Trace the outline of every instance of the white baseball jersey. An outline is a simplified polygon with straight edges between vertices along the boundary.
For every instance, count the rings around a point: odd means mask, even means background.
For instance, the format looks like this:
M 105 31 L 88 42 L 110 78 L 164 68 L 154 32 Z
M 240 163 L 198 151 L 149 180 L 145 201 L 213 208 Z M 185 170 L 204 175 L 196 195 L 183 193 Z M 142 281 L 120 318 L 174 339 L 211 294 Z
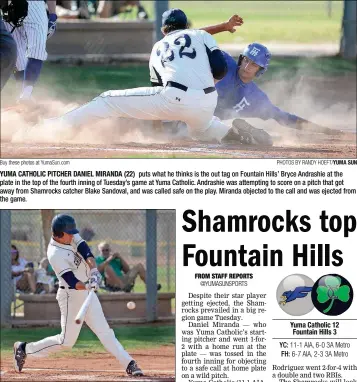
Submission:
M 48 19 L 46 9 L 46 5 L 44 0 L 28 0 L 28 14 L 25 18 L 22 26 L 13 30 L 13 25 L 6 22 L 4 22 L 6 29 L 11 32 L 13 37 L 16 42 L 17 46 L 18 55 L 16 63 L 16 67 L 18 71 L 23 71 L 26 66 L 28 57 L 44 61 L 47 59 L 46 45 L 48 28 Z
M 26 354 L 30 357 L 44 357 L 52 353 L 73 347 L 76 342 L 83 324 L 75 324 L 75 318 L 89 293 L 87 290 L 81 290 L 69 289 L 66 283 L 60 276 L 69 271 L 72 271 L 78 279 L 84 282 L 87 281 L 89 273 L 89 267 L 81 256 L 76 251 L 77 247 L 82 240 L 79 234 L 75 234 L 71 245 L 63 245 L 51 239 L 48 247 L 47 256 L 50 263 L 59 279 L 60 286 L 58 290 L 56 298 L 58 302 L 61 314 L 61 333 L 36 342 L 27 343 L 26 348 Z M 107 351 L 109 351 L 121 364 L 124 370 L 133 359 L 124 349 L 115 336 L 114 332 L 109 326 L 104 315 L 100 301 L 95 293 L 85 317 L 85 322 L 89 327 L 97 336 Z
M 60 276 L 69 271 L 72 271 L 77 279 L 85 283 L 88 281 L 89 276 L 90 272 L 89 267 L 81 255 L 77 251 L 77 246 L 82 241 L 78 242 L 74 239 L 70 245 L 61 244 L 57 242 L 53 239 L 51 239 L 48 249 L 47 255 L 50 263 L 59 280 L 59 285 L 67 287 L 68 286 L 64 279 Z
M 207 50 L 212 51 L 218 48 L 216 42 L 212 36 L 206 32 L 201 30 L 192 30 L 186 29 L 171 32 L 153 46 L 149 64 L 151 81 L 160 84 L 166 85 L 167 81 L 173 81 L 193 89 L 203 89 L 209 87 L 214 87 L 214 80 L 212 75 L 208 57 Z
M 162 45 L 155 44 L 150 62 L 153 82 L 159 82 L 159 77 L 163 78 L 161 86 L 109 91 L 103 93 L 84 105 L 60 117 L 42 121 L 44 123 L 36 127 L 44 131 L 44 141 L 48 129 L 59 133 L 59 139 L 71 139 L 74 129 L 80 126 L 94 123 L 102 119 L 120 117 L 147 120 L 176 121 L 180 120 L 187 124 L 189 136 L 195 139 L 211 141 L 216 140 L 220 141 L 230 128 L 222 124 L 217 128 L 213 115 L 217 102 L 218 95 L 214 87 L 214 82 L 206 49 L 213 50 L 217 49 L 215 41 L 207 32 L 187 29 L 173 32 L 161 40 Z M 188 89 L 168 86 L 167 81 L 173 81 Z

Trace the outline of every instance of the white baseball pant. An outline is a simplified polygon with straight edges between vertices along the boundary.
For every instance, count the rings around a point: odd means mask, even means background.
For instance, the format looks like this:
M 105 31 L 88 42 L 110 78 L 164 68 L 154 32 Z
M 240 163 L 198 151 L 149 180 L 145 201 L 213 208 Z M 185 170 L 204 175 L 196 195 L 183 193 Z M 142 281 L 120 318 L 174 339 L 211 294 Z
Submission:
M 26 354 L 30 357 L 45 357 L 52 353 L 67 349 L 72 348 L 76 342 L 83 324 L 75 324 L 75 318 L 79 311 L 89 292 L 85 290 L 59 289 L 56 297 L 60 308 L 61 316 L 61 326 L 62 330 L 60 334 L 40 340 L 39 342 L 26 343 Z M 111 353 L 120 363 L 125 370 L 132 358 L 124 349 L 115 336 L 114 332 L 109 326 L 106 320 L 100 303 L 97 295 L 94 295 L 85 317 L 85 321 L 88 326 L 97 336 L 107 351 Z
M 13 30 L 12 35 L 17 45 L 18 56 L 16 63 L 16 67 L 19 72 L 25 70 L 28 58 L 32 58 L 44 61 L 47 59 L 46 45 L 48 28 L 48 19 L 46 11 L 46 6 L 44 1 L 32 0 L 28 0 L 28 14 L 22 26 Z M 6 28 L 10 33 L 13 29 L 13 26 L 5 21 Z
M 106 91 L 86 104 L 60 117 L 46 120 L 45 123 L 54 124 L 58 123 L 65 128 L 74 128 L 83 125 L 93 123 L 102 119 L 109 118 L 129 118 L 145 120 L 171 120 L 169 121 L 181 120 L 187 124 L 190 137 L 206 141 L 219 140 L 227 133 L 228 127 L 221 128 L 211 124 L 217 125 L 213 118 L 213 114 L 217 103 L 217 94 L 216 90 L 206 95 L 203 90 L 188 89 L 185 91 L 172 87 L 143 87 L 134 89 Z

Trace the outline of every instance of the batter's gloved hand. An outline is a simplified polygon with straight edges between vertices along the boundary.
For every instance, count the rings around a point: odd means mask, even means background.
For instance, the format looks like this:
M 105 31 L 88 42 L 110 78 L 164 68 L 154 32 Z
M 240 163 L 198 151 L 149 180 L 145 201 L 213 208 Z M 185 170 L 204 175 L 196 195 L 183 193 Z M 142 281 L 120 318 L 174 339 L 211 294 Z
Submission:
M 92 268 L 90 271 L 90 280 L 93 276 L 95 278 L 98 285 L 100 285 L 102 280 L 102 277 L 100 273 L 97 268 Z
M 48 29 L 47 35 L 47 39 L 51 38 L 54 34 L 56 30 L 57 22 L 57 15 L 55 14 L 49 14 Z
M 99 289 L 99 285 L 96 282 L 92 283 L 88 282 L 90 283 L 86 284 L 86 289 L 89 291 L 93 290 L 96 291 Z
M 93 288 L 95 292 L 96 291 L 98 290 L 100 285 L 98 284 L 97 279 L 95 276 L 91 276 L 89 279 L 88 283 L 86 285 L 86 289 L 88 290 L 92 290 Z

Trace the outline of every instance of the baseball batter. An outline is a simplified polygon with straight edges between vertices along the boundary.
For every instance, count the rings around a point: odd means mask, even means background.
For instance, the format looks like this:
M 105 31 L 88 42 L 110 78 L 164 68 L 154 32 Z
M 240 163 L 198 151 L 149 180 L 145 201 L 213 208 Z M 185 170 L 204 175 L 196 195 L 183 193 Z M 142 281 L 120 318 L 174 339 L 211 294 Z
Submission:
M 121 117 L 148 120 L 181 120 L 187 124 L 189 133 L 192 138 L 211 140 L 215 138 L 219 140 L 227 134 L 227 126 L 214 125 L 216 120 L 212 118 L 217 102 L 217 94 L 214 84 L 214 80 L 223 78 L 227 69 L 226 62 L 213 37 L 205 31 L 187 29 L 187 18 L 184 12 L 178 9 L 171 9 L 164 13 L 162 19 L 164 38 L 153 46 L 150 61 L 151 79 L 161 85 L 154 87 L 107 91 L 86 104 L 60 117 L 44 121 L 44 124 L 58 124 L 64 128 L 63 134 L 68 127 L 72 129 L 84 124 L 92 123 L 101 119 Z
M 30 102 L 34 86 L 39 78 L 43 63 L 47 59 L 46 44 L 47 39 L 53 35 L 56 29 L 56 0 L 47 0 L 49 14 L 47 17 L 46 5 L 45 0 L 27 0 L 28 4 L 28 14 L 24 21 L 22 26 L 14 28 L 14 25 L 8 22 L 4 23 L 6 28 L 12 35 L 16 42 L 18 54 L 16 64 L 16 70 L 15 77 L 17 81 L 21 82 L 22 88 L 19 101 L 25 104 Z
M 91 289 L 97 290 L 101 280 L 101 276 L 97 269 L 95 260 L 86 242 L 80 237 L 73 217 L 66 215 L 56 215 L 52 222 L 52 238 L 47 249 L 47 257 L 59 280 L 59 287 L 56 298 L 61 312 L 61 326 L 62 330 L 60 334 L 35 342 L 28 343 L 24 342 L 15 342 L 14 347 L 14 365 L 16 372 L 21 372 L 25 363 L 26 357 L 44 357 L 64 349 L 72 348 L 76 342 L 82 326 L 75 323 L 75 318 Z M 120 363 L 128 375 L 139 376 L 144 374 L 133 359 L 124 349 L 115 336 L 113 331 L 109 326 L 106 320 L 98 297 L 94 294 L 84 320 L 90 328 L 97 336 L 103 345 Z

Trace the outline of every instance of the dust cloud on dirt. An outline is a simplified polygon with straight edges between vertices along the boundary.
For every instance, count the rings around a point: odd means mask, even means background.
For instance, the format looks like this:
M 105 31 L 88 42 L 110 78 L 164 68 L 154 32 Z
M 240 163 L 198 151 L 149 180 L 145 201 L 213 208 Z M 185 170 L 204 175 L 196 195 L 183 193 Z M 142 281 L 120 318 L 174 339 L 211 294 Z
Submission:
M 48 99 L 40 103 L 40 110 L 30 113 L 20 112 L 17 110 L 9 109 L 2 110 L 1 115 L 1 140 L 5 142 L 24 143 L 47 143 L 64 142 L 83 144 L 106 144 L 127 143 L 132 142 L 144 144 L 159 143 L 165 143 L 170 141 L 170 136 L 163 130 L 155 131 L 151 121 L 141 121 L 129 119 L 109 119 L 98 122 L 92 125 L 74 129 L 67 129 L 53 122 L 49 122 L 49 119 L 61 115 L 81 105 L 71 104 L 66 104 L 63 102 L 54 100 L 50 101 Z
M 112 119 L 104 120 L 92 126 L 86 126 L 75 129 L 66 129 L 53 123 L 41 124 L 41 120 L 60 116 L 80 105 L 66 103 L 58 100 L 45 99 L 39 102 L 40 110 L 32 113 L 19 113 L 13 110 L 2 110 L 1 117 L 1 138 L 2 142 L 25 143 L 49 143 L 53 144 L 57 142 L 76 144 L 85 144 L 108 145 L 128 143 L 147 144 L 162 144 L 175 142 L 176 136 L 167 129 L 155 129 L 152 122 L 127 119 Z M 273 104 L 278 105 L 283 110 L 324 126 L 352 133 L 356 133 L 356 74 L 347 72 L 344 76 L 332 77 L 324 75 L 312 77 L 305 76 L 302 71 L 297 71 L 293 78 L 275 77 L 266 82 L 256 81 L 267 94 Z M 319 143 L 326 137 L 321 134 L 311 134 L 308 130 L 300 131 L 279 125 L 275 120 L 264 121 L 257 119 L 247 119 L 253 126 L 267 130 L 273 136 L 275 145 L 299 147 L 307 143 L 311 144 Z M 178 135 L 180 139 L 185 136 L 185 131 Z M 355 139 L 351 134 L 351 140 Z
M 319 76 L 306 76 L 301 70 L 296 72 L 292 78 L 285 78 L 276 76 L 269 81 L 261 85 L 262 89 L 266 92 L 271 101 L 281 109 L 317 124 L 334 129 L 340 130 L 351 133 L 350 138 L 355 141 L 356 125 L 356 73 L 347 73 L 341 76 L 330 77 L 321 72 Z M 314 134 L 306 129 L 300 131 L 287 127 L 281 126 L 273 120 L 266 121 L 254 120 L 254 126 L 266 129 L 270 133 L 275 137 L 275 142 L 280 145 L 297 146 L 307 143 L 318 143 L 322 140 L 327 137 L 321 134 Z

